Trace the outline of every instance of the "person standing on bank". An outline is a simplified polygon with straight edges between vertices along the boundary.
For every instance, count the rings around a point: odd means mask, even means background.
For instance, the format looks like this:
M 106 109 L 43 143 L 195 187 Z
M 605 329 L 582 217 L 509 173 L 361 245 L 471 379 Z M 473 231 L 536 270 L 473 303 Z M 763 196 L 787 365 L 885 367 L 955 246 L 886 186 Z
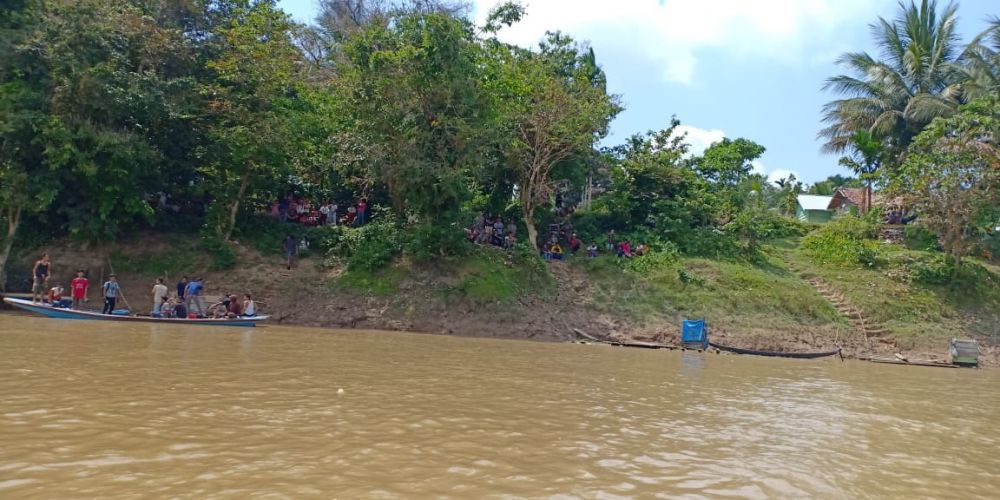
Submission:
M 32 274 L 33 278 L 32 297 L 32 303 L 38 303 L 43 302 L 46 296 L 48 279 L 51 274 L 51 265 L 48 253 L 43 253 L 40 259 L 34 263 Z
M 120 293 L 120 285 L 119 285 L 115 274 L 110 274 L 108 280 L 102 285 L 102 292 L 104 299 L 104 305 L 102 310 L 102 314 L 112 314 L 115 309 L 117 297 Z
M 153 298 L 153 307 L 151 313 L 152 317 L 160 317 L 164 300 L 168 293 L 168 290 L 164 282 L 163 278 L 157 278 L 152 290 Z
M 292 235 L 288 235 L 283 242 L 283 251 L 286 262 L 286 269 L 291 270 L 294 264 L 294 260 L 298 253 L 298 243 Z

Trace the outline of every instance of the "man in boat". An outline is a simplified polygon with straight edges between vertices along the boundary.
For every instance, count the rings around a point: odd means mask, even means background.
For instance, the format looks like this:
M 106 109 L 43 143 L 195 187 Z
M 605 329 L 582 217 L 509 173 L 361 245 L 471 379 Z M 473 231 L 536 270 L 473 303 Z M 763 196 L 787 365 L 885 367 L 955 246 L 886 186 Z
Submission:
M 204 288 L 203 279 L 199 277 L 189 282 L 185 294 L 185 304 L 186 308 L 189 312 L 193 312 L 196 308 L 199 316 L 204 317 L 206 314 L 205 306 L 202 297 L 202 293 Z
M 188 312 L 182 297 L 177 297 L 173 306 L 173 313 L 174 317 L 184 319 L 188 317 Z
M 77 270 L 76 277 L 71 282 L 72 309 L 79 309 L 83 303 L 87 301 L 87 297 L 89 286 L 89 280 L 83 275 L 85 274 L 83 270 Z
M 257 315 L 257 307 L 250 294 L 244 294 L 243 311 L 243 317 L 252 317 Z
M 236 318 L 242 316 L 243 312 L 243 309 L 239 300 L 238 296 L 234 294 L 228 297 L 229 300 L 226 312 L 225 317 L 230 318 Z
M 164 284 L 163 278 L 157 278 L 152 290 L 153 298 L 153 305 L 151 313 L 152 317 L 160 317 L 163 304 L 168 293 L 168 289 Z
M 61 284 L 57 284 L 49 290 L 48 295 L 49 302 L 53 307 L 68 308 L 71 304 L 71 300 L 63 298 L 65 291 Z
M 104 299 L 104 305 L 102 310 L 102 314 L 112 314 L 115 309 L 116 301 L 120 291 L 120 285 L 119 285 L 115 274 L 110 274 L 107 282 L 104 283 L 102 287 L 102 292 Z
M 188 277 L 184 275 L 178 283 L 177 282 L 176 288 L 177 298 L 182 301 L 184 300 L 187 286 L 188 284 Z
M 32 299 L 32 303 L 40 303 L 44 301 L 47 290 L 48 279 L 51 274 L 51 265 L 48 253 L 43 253 L 40 259 L 34 263 L 32 274 L 33 278 Z

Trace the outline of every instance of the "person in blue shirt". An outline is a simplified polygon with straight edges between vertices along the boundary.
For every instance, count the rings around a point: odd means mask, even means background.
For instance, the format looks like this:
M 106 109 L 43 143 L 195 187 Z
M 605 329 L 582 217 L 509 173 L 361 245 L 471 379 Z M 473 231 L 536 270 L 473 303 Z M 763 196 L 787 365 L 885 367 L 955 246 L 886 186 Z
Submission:
M 185 292 L 184 297 L 186 308 L 189 312 L 194 312 L 196 308 L 199 316 L 205 316 L 205 308 L 202 297 L 202 293 L 204 288 L 203 278 L 195 278 L 188 283 Z
M 103 309 L 102 310 L 102 314 L 112 314 L 115 308 L 117 298 L 120 293 L 120 285 L 119 285 L 115 274 L 111 274 L 107 282 L 104 283 L 102 287 L 102 292 L 105 300 Z

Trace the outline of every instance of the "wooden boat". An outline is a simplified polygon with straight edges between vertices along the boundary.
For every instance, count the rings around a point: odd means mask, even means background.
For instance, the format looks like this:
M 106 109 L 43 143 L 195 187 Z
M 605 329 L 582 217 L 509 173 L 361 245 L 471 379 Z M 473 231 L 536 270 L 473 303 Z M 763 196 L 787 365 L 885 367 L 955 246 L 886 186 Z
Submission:
M 175 318 L 156 318 L 148 316 L 132 316 L 110 315 L 89 311 L 85 311 L 54 307 L 47 304 L 41 304 L 17 298 L 5 297 L 2 301 L 14 307 L 51 318 L 81 320 L 97 320 L 127 322 L 144 322 L 164 324 L 202 325 L 221 326 L 255 327 L 257 322 L 266 320 L 270 316 L 259 316 L 232 318 L 201 318 L 197 319 Z
M 822 352 L 805 352 L 801 353 L 795 352 L 787 352 L 763 351 L 726 346 L 712 342 L 708 342 L 710 346 L 720 350 L 740 354 L 752 355 L 770 357 L 778 357 L 802 359 L 811 359 L 832 356 L 841 354 L 841 348 L 835 350 Z

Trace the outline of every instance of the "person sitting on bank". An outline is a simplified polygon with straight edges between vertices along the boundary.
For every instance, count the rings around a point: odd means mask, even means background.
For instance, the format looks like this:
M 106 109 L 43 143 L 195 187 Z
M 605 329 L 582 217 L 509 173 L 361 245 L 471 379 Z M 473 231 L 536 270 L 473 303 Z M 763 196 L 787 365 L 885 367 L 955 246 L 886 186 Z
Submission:
M 582 243 L 579 239 L 576 233 L 573 233 L 569 240 L 569 244 L 571 253 L 575 255 L 578 252 L 582 245 Z
M 560 260 L 560 261 L 564 259 L 564 253 L 562 247 L 558 243 L 551 246 L 550 250 L 551 258 L 556 260 Z
M 243 317 L 252 317 L 256 316 L 258 312 L 256 304 L 249 293 L 244 295 L 243 310 Z
M 587 256 L 590 258 L 596 258 L 598 255 L 598 246 L 596 242 L 592 242 L 587 248 Z

